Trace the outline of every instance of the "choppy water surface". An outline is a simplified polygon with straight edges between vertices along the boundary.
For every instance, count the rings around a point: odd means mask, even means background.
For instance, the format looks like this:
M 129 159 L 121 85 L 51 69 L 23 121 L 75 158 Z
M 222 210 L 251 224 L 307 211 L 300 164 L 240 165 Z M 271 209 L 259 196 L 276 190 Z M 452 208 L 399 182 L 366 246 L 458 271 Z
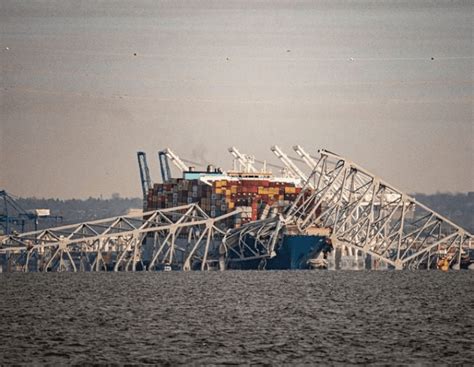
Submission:
M 305 363 L 468 363 L 473 361 L 473 292 L 474 272 L 344 272 L 276 271 L 264 272 L 122 273 L 0 274 L 0 364 L 21 363 L 89 363 L 98 362 L 174 364 Z

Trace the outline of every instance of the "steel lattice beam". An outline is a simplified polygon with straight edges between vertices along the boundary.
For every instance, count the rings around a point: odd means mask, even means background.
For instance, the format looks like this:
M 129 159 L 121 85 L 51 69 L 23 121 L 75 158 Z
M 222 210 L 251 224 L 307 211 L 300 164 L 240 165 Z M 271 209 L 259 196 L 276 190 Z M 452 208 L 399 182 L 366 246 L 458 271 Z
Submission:
M 196 203 L 178 207 L 147 212 L 140 214 L 111 218 L 16 235 L 6 236 L 0 239 L 0 253 L 7 254 L 10 262 L 17 271 L 96 271 L 105 270 L 113 262 L 113 270 L 135 271 L 142 261 L 145 236 L 153 239 L 151 260 L 147 268 L 151 270 L 159 266 L 174 265 L 190 271 L 196 264 L 203 270 L 208 268 L 216 261 L 209 254 L 216 252 L 226 229 L 221 223 L 225 219 L 240 214 L 238 210 L 216 218 L 210 218 Z M 110 254 L 114 255 L 115 259 L 110 259 Z
M 332 229 L 332 237 L 334 241 L 371 255 L 398 269 L 426 267 L 431 269 L 439 259 L 446 258 L 457 267 L 461 266 L 461 256 L 471 247 L 472 235 L 448 219 L 430 209 L 416 200 L 350 160 L 324 150 L 319 150 L 320 157 L 308 180 L 317 183 L 314 190 L 307 187 L 303 190 L 289 211 L 286 220 L 294 222 L 302 233 L 311 226 L 328 227 Z

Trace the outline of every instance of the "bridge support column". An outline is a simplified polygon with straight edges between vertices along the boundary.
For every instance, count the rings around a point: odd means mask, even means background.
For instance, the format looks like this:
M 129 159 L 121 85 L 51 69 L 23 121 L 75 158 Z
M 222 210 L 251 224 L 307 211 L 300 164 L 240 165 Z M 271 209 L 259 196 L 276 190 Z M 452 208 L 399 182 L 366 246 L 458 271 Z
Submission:
M 342 249 L 340 245 L 338 247 L 337 245 L 335 249 L 334 262 L 335 268 L 336 270 L 340 270 L 341 269 L 341 265 Z
M 367 270 L 372 270 L 372 256 L 370 254 L 366 254 L 364 262 L 365 268 Z
M 404 269 L 402 261 L 400 259 L 396 259 L 398 260 L 395 260 L 395 270 L 402 270 Z

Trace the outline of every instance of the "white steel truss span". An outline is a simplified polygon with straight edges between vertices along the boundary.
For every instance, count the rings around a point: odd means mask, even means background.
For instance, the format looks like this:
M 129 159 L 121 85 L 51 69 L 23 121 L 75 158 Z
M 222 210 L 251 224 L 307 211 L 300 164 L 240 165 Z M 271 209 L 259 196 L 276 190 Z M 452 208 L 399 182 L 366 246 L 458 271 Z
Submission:
M 125 271 L 134 271 L 139 268 L 152 270 L 165 267 L 175 267 L 185 270 L 198 269 L 205 270 L 217 265 L 212 254 L 217 251 L 226 230 L 223 220 L 239 214 L 239 210 L 214 218 L 209 217 L 196 203 L 177 207 L 146 212 L 142 214 L 123 216 L 52 228 L 40 231 L 8 236 L 1 238 L 0 254 L 7 254 L 11 271 L 100 271 L 104 270 Z M 149 260 L 145 265 L 143 261 L 145 237 L 149 237 L 150 247 Z
M 302 233 L 312 226 L 331 228 L 333 243 L 338 243 L 366 253 L 398 269 L 427 267 L 434 268 L 438 260 L 447 259 L 455 268 L 460 266 L 462 256 L 466 254 L 471 245 L 472 234 L 427 207 L 352 161 L 325 150 L 319 150 L 320 156 L 308 179 L 314 183 L 314 190 L 305 187 L 286 215 L 286 222 L 293 222 Z
M 228 232 L 221 247 L 222 260 L 226 259 L 226 263 L 234 261 L 243 261 L 259 257 L 263 260 L 273 256 L 283 236 L 291 226 L 293 232 L 304 234 L 310 233 L 312 228 L 331 228 L 331 244 L 370 255 L 396 269 L 437 268 L 438 261 L 446 259 L 451 267 L 460 269 L 462 255 L 467 255 L 472 243 L 472 234 L 420 203 L 415 199 L 374 175 L 352 161 L 325 150 L 319 150 L 319 160 L 313 162 L 312 169 L 300 194 L 286 212 L 276 217 L 253 223 Z

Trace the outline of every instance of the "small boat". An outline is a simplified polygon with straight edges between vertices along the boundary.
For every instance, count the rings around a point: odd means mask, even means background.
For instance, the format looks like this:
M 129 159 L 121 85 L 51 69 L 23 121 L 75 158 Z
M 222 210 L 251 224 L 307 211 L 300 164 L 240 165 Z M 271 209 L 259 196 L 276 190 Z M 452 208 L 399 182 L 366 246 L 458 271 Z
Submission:
M 163 271 L 172 271 L 172 267 L 169 265 L 165 265 L 163 269 Z

